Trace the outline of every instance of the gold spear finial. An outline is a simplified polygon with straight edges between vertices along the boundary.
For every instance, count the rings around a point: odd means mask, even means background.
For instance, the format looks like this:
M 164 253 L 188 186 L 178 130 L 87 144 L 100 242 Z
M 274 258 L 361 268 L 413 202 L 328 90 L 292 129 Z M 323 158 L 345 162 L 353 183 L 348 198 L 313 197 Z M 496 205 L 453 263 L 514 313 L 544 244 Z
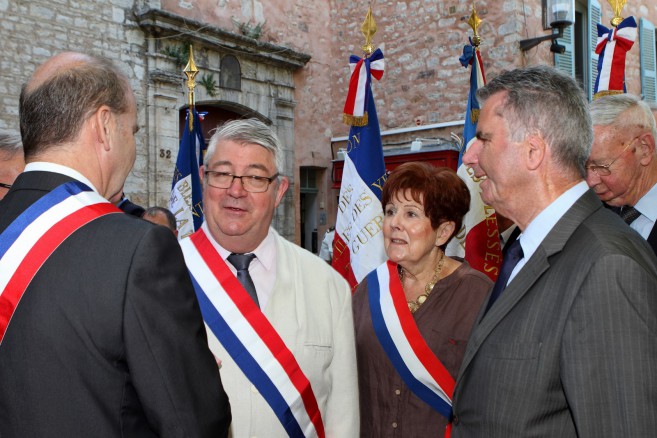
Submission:
M 365 45 L 361 46 L 367 57 L 374 52 L 374 47 L 372 43 L 373 36 L 377 31 L 377 27 L 372 15 L 372 10 L 370 5 L 365 19 L 361 27 L 361 31 L 365 39 Z
M 183 71 L 187 77 L 187 86 L 189 90 L 189 98 L 188 103 L 190 110 L 194 107 L 195 103 L 194 94 L 195 82 L 195 78 L 198 73 L 198 69 L 194 61 L 193 54 L 193 48 L 190 43 L 188 62 L 186 66 Z M 190 131 L 193 131 L 193 118 L 190 113 L 189 121 L 189 125 Z
M 472 42 L 474 47 L 477 49 L 481 42 L 481 39 L 478 33 L 478 27 L 482 21 L 477 14 L 476 11 L 474 1 L 472 5 L 472 11 L 468 23 L 473 30 L 473 35 Z
M 628 0 L 607 0 L 612 8 L 614 15 L 610 22 L 613 27 L 616 27 L 622 22 L 623 18 L 621 15 L 622 10 L 626 4 Z

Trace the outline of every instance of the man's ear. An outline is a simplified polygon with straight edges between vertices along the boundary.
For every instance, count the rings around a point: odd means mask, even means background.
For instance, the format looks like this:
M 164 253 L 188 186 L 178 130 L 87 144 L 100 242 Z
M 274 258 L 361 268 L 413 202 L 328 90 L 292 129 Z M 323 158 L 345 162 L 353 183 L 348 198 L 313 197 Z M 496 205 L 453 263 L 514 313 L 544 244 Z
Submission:
M 289 181 L 287 177 L 283 176 L 279 178 L 279 180 L 278 184 L 276 188 L 276 198 L 275 205 L 277 208 L 281 201 L 283 196 L 287 190 L 289 186 Z
M 644 166 L 648 165 L 655 159 L 654 155 L 655 151 L 655 139 L 651 133 L 647 132 L 641 135 L 640 135 L 637 141 L 638 143 L 637 149 L 640 163 Z
M 525 146 L 525 156 L 528 170 L 536 170 L 541 164 L 545 158 L 547 145 L 541 136 L 533 134 L 526 137 L 524 144 Z
M 109 151 L 110 147 L 110 126 L 112 122 L 112 113 L 109 107 L 104 105 L 98 108 L 91 118 L 92 127 L 94 136 L 98 144 L 102 145 L 102 146 L 105 151 Z

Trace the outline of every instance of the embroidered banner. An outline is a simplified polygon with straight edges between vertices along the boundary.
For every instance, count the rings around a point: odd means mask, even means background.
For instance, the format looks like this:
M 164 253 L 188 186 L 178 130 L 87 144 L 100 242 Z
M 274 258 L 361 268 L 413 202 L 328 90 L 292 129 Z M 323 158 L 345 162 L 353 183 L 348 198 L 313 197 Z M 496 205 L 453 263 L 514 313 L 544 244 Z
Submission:
M 338 206 L 333 245 L 333 259 L 332 266 L 348 281 L 353 291 L 359 282 L 371 271 L 386 260 L 383 242 L 382 226 L 383 222 L 383 208 L 380 200 L 386 176 L 380 130 L 371 87 L 371 78 L 381 79 L 384 67 L 384 58 L 381 49 L 376 49 L 370 57 L 360 58 L 352 55 L 350 59 L 351 75 L 349 90 L 344 109 L 343 120 L 351 125 L 347 143 Z

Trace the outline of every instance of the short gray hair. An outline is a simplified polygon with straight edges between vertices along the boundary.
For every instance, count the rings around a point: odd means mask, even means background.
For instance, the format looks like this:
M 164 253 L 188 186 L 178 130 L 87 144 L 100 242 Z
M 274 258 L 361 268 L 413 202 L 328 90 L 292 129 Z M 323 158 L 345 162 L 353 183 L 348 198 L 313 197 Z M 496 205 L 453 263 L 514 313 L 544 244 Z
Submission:
M 6 130 L 0 129 L 0 158 L 4 159 L 8 159 L 12 158 L 19 153 L 23 154 L 23 149 L 20 135 L 15 131 Z
M 242 144 L 256 144 L 261 146 L 269 151 L 273 154 L 277 172 L 282 173 L 283 167 L 282 145 L 277 135 L 269 126 L 257 119 L 253 118 L 229 121 L 218 127 L 216 131 L 211 138 L 204 161 L 206 167 L 214 154 L 217 144 L 221 141 L 233 141 Z
M 650 130 L 653 137 L 657 142 L 657 130 L 655 118 L 648 104 L 635 95 L 629 94 L 617 94 L 600 97 L 591 102 L 590 109 L 592 120 L 594 126 L 605 126 L 612 125 L 617 128 L 622 129 L 633 126 L 638 126 L 643 129 Z
M 504 116 L 507 122 L 512 141 L 521 141 L 529 134 L 539 134 L 549 146 L 557 161 L 567 169 L 577 171 L 582 178 L 586 175 L 585 165 L 591 150 L 593 135 L 587 100 L 582 90 L 574 79 L 549 66 L 532 66 L 502 73 L 476 92 L 481 105 L 491 96 L 500 92 L 507 92 L 506 101 L 503 106 Z

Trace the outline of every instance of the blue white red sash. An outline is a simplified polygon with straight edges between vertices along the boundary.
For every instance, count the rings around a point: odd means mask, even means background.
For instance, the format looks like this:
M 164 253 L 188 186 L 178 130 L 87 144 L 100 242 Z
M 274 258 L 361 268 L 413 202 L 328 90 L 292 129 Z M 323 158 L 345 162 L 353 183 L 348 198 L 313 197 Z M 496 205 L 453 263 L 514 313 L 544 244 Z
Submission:
M 290 437 L 325 437 L 325 432 L 318 404 L 310 384 L 294 357 L 272 325 L 250 297 L 215 249 L 202 228 L 180 242 L 203 315 L 204 321 L 241 370 L 267 401 Z
M 409 310 L 397 271 L 397 264 L 387 261 L 367 276 L 369 301 L 374 329 L 381 345 L 395 368 L 411 391 L 450 421 L 452 416 L 451 400 L 455 384 L 454 380 L 425 342 Z
M 0 236 L 0 343 L 1 343 L 13 315 L 26 289 L 42 265 L 59 245 L 77 229 L 97 218 L 110 213 L 122 213 L 117 208 L 81 182 L 68 182 L 58 187 L 34 203 L 12 222 Z

